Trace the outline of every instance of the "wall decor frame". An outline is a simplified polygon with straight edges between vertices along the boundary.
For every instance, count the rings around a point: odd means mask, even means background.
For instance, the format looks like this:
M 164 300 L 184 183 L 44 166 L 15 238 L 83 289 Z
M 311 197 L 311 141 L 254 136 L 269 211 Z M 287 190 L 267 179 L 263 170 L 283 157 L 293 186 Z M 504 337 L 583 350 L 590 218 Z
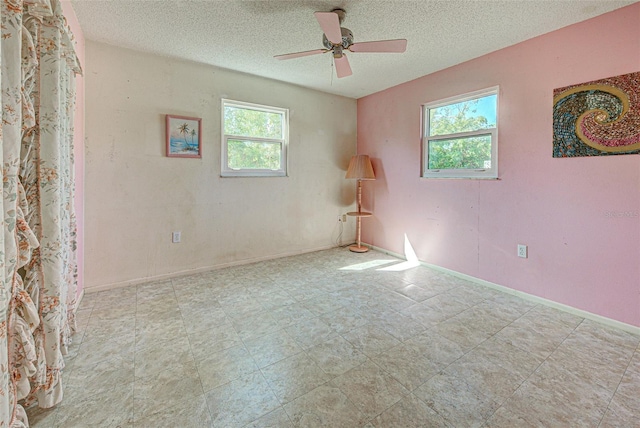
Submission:
M 554 90 L 553 111 L 553 157 L 569 157 L 598 156 L 624 154 L 640 154 L 640 71 L 617 76 L 560 88 Z
M 166 157 L 196 158 L 202 158 L 202 119 L 200 118 L 172 115 L 166 114 Z

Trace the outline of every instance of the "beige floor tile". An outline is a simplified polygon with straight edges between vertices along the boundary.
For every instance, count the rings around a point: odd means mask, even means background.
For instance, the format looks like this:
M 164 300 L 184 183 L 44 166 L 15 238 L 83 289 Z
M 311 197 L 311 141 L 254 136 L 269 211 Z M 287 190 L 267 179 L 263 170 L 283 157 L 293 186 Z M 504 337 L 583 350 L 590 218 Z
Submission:
M 543 359 L 547 358 L 560 344 L 567 337 L 570 332 L 566 330 L 566 335 L 563 337 L 557 334 L 550 336 L 536 330 L 535 328 L 524 323 L 518 322 L 523 319 L 520 318 L 497 333 L 494 337 L 504 342 Z
M 571 336 L 591 342 L 598 342 L 606 345 L 628 349 L 633 351 L 637 349 L 640 344 L 640 335 L 631 333 L 621 330 L 606 326 L 597 322 L 586 319 L 580 323 Z
M 175 339 L 186 336 L 186 330 L 180 313 L 178 309 L 162 315 L 157 314 L 150 317 L 137 318 L 135 330 L 136 340 L 136 350 L 142 349 L 149 346 L 153 346 L 156 343 Z
M 136 377 L 134 388 L 134 418 L 136 422 L 166 409 L 169 403 L 177 403 L 189 400 L 195 399 L 203 394 L 203 388 L 194 363 L 186 363 L 181 365 L 171 365 L 165 370 L 158 373 L 143 377 Z
M 303 306 L 303 304 L 296 301 L 295 303 L 288 305 L 277 307 L 270 311 L 271 315 L 275 320 L 278 325 L 282 328 L 290 327 L 291 326 L 310 319 L 316 318 L 316 315 Z
M 568 328 L 572 331 L 580 324 L 584 321 L 584 318 L 548 306 L 538 305 L 531 309 L 525 316 L 530 318 L 529 320 L 534 319 L 537 325 L 555 327 L 561 325 Z
M 331 330 L 341 335 L 350 332 L 350 331 L 363 326 L 367 324 L 367 320 L 362 311 L 349 307 L 343 308 L 324 314 L 318 317 L 321 320 L 329 326 Z
M 327 323 L 318 318 L 311 318 L 285 328 L 286 333 L 290 335 L 303 349 L 308 349 L 329 339 L 336 336 L 337 334 Z
M 252 313 L 244 317 L 232 320 L 232 325 L 242 340 L 248 340 L 260 337 L 271 333 L 281 329 L 282 328 L 276 321 L 270 312 L 264 311 L 256 313 Z
M 303 306 L 315 315 L 318 316 L 345 308 L 349 304 L 344 300 L 337 296 L 326 293 L 307 299 L 302 302 Z
M 410 284 L 402 288 L 395 290 L 396 292 L 405 296 L 416 302 L 421 302 L 437 295 L 445 290 L 440 290 L 436 287 L 422 287 L 414 284 Z
M 135 352 L 135 365 L 134 374 L 137 378 L 151 376 L 155 375 L 169 367 L 176 367 L 183 366 L 187 364 L 193 368 L 195 362 L 187 336 L 165 341 L 154 343 Z
M 206 358 L 210 355 L 220 351 L 240 345 L 242 343 L 240 338 L 230 323 L 214 327 L 207 330 L 188 335 L 189 342 L 194 356 L 197 360 L 202 360 Z
M 548 357 L 547 362 L 558 366 L 565 370 L 575 374 L 585 380 L 599 385 L 612 392 L 617 388 L 627 367 L 633 353 L 631 349 L 619 347 L 614 348 L 590 341 L 572 341 L 570 336 Z
M 155 281 L 138 285 L 136 287 L 136 303 L 139 305 L 144 302 L 148 302 L 169 297 L 175 300 L 175 294 L 172 282 L 170 279 L 160 281 Z
M 255 420 L 246 426 L 248 428 L 292 428 L 293 426 L 284 408 L 280 407 L 271 412 Z
M 421 428 L 425 427 L 436 428 L 449 428 L 453 426 L 448 424 L 445 419 L 413 394 L 409 394 L 378 416 L 371 422 L 371 426 L 378 428 L 398 427 L 407 428 Z
M 205 392 L 231 381 L 239 377 L 249 374 L 258 370 L 254 360 L 243 344 L 217 352 L 202 359 L 196 361 L 198 372 Z
M 88 324 L 90 320 L 93 326 L 94 323 L 106 324 L 110 321 L 120 321 L 127 318 L 135 317 L 136 313 L 136 302 L 131 302 L 119 305 L 115 307 L 98 307 L 86 314 L 87 311 L 80 311 L 76 316 L 77 325 Z
M 385 307 L 387 307 L 397 311 L 400 311 L 416 303 L 416 301 L 409 298 L 401 294 L 387 290 L 381 287 L 376 290 L 377 292 L 374 299 L 375 302 Z
M 480 391 L 485 395 L 498 403 L 502 403 L 513 394 L 522 383 L 524 379 L 512 372 L 502 367 L 494 360 L 475 355 L 474 350 L 467 354 L 444 369 L 443 373 L 453 376 L 463 381 L 468 385 Z
M 385 276 L 371 276 L 373 277 L 369 280 L 377 285 L 378 285 L 393 291 L 401 290 L 411 284 L 411 282 L 405 280 L 399 276 L 395 274 L 390 274 Z
M 285 331 L 281 330 L 255 339 L 244 340 L 244 344 L 259 368 L 267 366 L 303 351 L 303 350 Z
M 65 360 L 63 402 L 52 411 L 27 409 L 33 427 L 133 426 L 142 427 L 182 426 L 187 427 L 229 426 L 272 427 L 302 426 L 359 427 L 555 427 L 640 427 L 640 337 L 420 266 L 404 271 L 379 271 L 400 261 L 375 251 L 357 255 L 344 249 L 333 249 L 85 295 L 77 316 L 78 329 Z
M 471 285 L 460 285 L 446 291 L 446 294 L 470 306 L 476 305 L 486 299 L 494 297 L 496 293 L 492 293 L 483 287 L 479 286 Z
M 280 289 L 275 286 L 271 287 L 271 292 L 265 294 L 260 296 L 259 303 L 267 310 L 271 310 L 285 306 L 288 306 L 297 303 L 297 300 L 295 299 L 284 290 Z
M 136 320 L 135 315 L 127 315 L 116 320 L 106 321 L 98 319 L 91 319 L 88 324 L 82 339 L 82 343 L 97 341 L 101 341 L 104 342 L 113 340 L 115 338 L 123 338 L 133 336 Z
M 437 333 L 453 342 L 457 343 L 465 352 L 474 348 L 492 336 L 491 332 L 486 329 L 483 325 L 471 324 L 463 322 L 465 318 L 460 316 L 460 314 L 433 327 L 432 330 Z
M 462 379 L 445 373 L 437 375 L 432 378 L 414 392 L 417 397 L 423 400 L 426 404 L 437 412 L 449 424 L 455 427 L 479 427 L 499 408 L 499 403 L 493 400 L 483 391 L 469 385 Z
M 108 390 L 103 393 L 86 396 L 79 395 L 73 398 L 67 397 L 60 406 L 55 426 L 64 427 L 87 427 L 91 426 L 102 427 L 133 427 L 134 410 L 133 399 L 133 382 L 115 384 Z M 40 425 L 31 424 L 36 428 Z
M 464 355 L 464 351 L 462 347 L 456 343 L 446 338 L 431 330 L 428 330 L 404 342 L 409 347 L 413 348 L 420 354 L 439 366 L 443 367 L 451 363 Z
M 640 427 L 640 413 L 637 409 L 637 405 L 634 406 L 632 402 L 628 401 L 620 401 L 615 395 L 598 427 L 605 428 L 638 427 Z M 634 401 L 638 401 L 637 395 Z
M 314 298 L 325 294 L 324 290 L 320 290 L 309 283 L 304 283 L 296 282 L 291 285 L 285 285 L 284 287 L 288 294 L 289 294 L 296 300 L 300 302 Z
M 213 422 L 212 427 L 241 427 L 279 408 L 280 404 L 260 372 L 254 372 L 217 387 L 206 394 L 206 399 Z
M 136 421 L 135 426 L 147 428 L 173 428 L 177 427 L 184 428 L 199 428 L 210 427 L 212 422 L 206 400 L 204 395 L 198 396 L 179 401 L 171 401 L 167 406 L 148 416 Z
M 598 420 L 604 415 L 604 412 L 613 395 L 613 391 L 606 388 L 582 376 L 580 372 L 575 372 L 569 371 L 557 364 L 546 360 L 526 382 L 552 394 L 558 401 L 570 403 L 583 414 L 588 415 L 593 419 Z
M 379 354 L 392 348 L 392 347 L 400 345 L 401 342 L 393 336 L 380 328 L 368 324 L 350 331 L 342 336 L 353 345 L 357 349 L 364 354 L 370 357 Z
M 494 315 L 500 317 L 505 317 L 509 320 L 513 320 L 518 318 L 537 306 L 537 304 L 505 293 L 497 293 L 495 296 L 480 303 L 477 306 L 481 308 L 485 307 L 491 309 Z
M 640 351 L 636 351 L 622 378 L 613 398 L 613 400 L 621 406 L 628 409 L 638 415 L 640 415 Z
M 521 349 L 511 344 L 498 339 L 493 337 L 482 343 L 472 351 L 475 356 L 493 361 L 504 368 L 520 377 L 523 380 L 529 377 L 540 365 L 544 360 L 544 358 Z
M 604 410 L 595 414 L 589 412 L 574 403 L 562 400 L 560 396 L 535 386 L 527 381 L 502 405 L 501 411 L 502 417 L 507 417 L 511 420 L 524 420 L 536 427 L 567 427 L 582 426 L 586 427 L 597 426 L 604 414 Z
M 41 409 L 36 404 L 26 409 L 25 408 L 29 423 L 31 427 L 44 428 L 53 428 L 57 426 L 56 422 L 60 406 L 55 407 L 47 409 Z M 70 417 L 65 415 L 64 417 L 66 418 Z
M 67 379 L 64 392 L 66 401 L 72 401 L 78 399 L 83 396 L 102 395 L 121 385 L 130 383 L 134 377 L 134 365 L 133 360 L 119 357 L 114 357 L 107 360 L 103 360 L 92 366 L 84 366 L 74 367 Z
M 340 336 L 335 336 L 320 344 L 306 350 L 307 355 L 311 357 L 321 369 L 332 376 L 336 376 L 342 374 L 366 361 L 367 357 L 356 349 L 353 345 Z
M 433 362 L 409 345 L 402 344 L 371 358 L 376 364 L 390 374 L 406 388 L 412 391 L 421 385 L 437 373 L 440 367 L 439 365 Z
M 397 402 L 410 392 L 398 382 L 398 381 L 370 360 L 361 365 L 350 370 L 345 374 L 334 379 L 329 385 L 338 387 L 361 412 L 369 419 L 373 418 Z
M 190 306 L 181 306 L 181 312 L 187 334 L 192 334 L 212 329 L 230 323 L 230 322 L 225 313 L 222 309 L 217 308 L 203 307 L 195 309 Z
M 327 386 L 321 386 L 315 389 L 285 405 L 284 407 L 295 427 L 307 427 L 311 428 L 324 427 L 362 427 L 366 422 L 366 418 L 348 399 L 338 388 Z
M 161 317 L 168 313 L 179 311 L 179 306 L 178 302 L 173 294 L 163 294 L 145 300 L 141 300 L 136 306 L 136 314 L 139 319 L 157 317 Z
M 308 356 L 304 353 L 300 353 L 271 365 L 261 369 L 264 376 L 281 403 L 286 403 L 329 381 L 332 377 L 326 373 Z
M 402 310 L 401 313 L 420 323 L 428 328 L 432 327 L 455 316 L 469 308 L 469 305 L 448 294 L 441 294 L 424 301 L 413 305 Z
M 85 297 L 82 299 L 87 301 L 93 301 L 93 308 L 107 308 L 116 307 L 120 305 L 127 305 L 136 302 L 136 287 L 122 287 L 114 289 L 95 293 L 85 290 Z
M 390 334 L 400 341 L 405 341 L 425 331 L 425 327 L 421 324 L 395 311 L 391 311 L 385 314 L 380 314 L 380 312 L 375 312 L 369 319 L 370 324 L 383 330 Z
M 103 340 L 92 340 L 84 342 L 79 346 L 76 356 L 73 359 L 74 363 L 74 367 L 82 367 L 87 368 L 93 366 L 102 361 L 117 358 L 127 361 L 133 362 L 135 337 L 132 332 L 119 337 L 113 337 Z
M 505 407 L 500 407 L 488 420 L 484 427 L 489 428 L 536 428 L 539 426 L 529 422 L 524 417 L 506 410 Z

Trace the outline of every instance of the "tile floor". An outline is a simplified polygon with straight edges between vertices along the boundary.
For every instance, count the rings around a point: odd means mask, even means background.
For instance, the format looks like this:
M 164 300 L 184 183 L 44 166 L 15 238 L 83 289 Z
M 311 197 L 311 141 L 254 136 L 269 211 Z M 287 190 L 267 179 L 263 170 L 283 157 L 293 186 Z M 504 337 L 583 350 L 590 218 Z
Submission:
M 28 409 L 29 418 L 33 427 L 427 427 L 640 427 L 640 337 L 421 267 L 400 271 L 381 270 L 401 262 L 381 253 L 354 254 L 344 249 L 330 250 L 86 295 L 78 313 L 78 332 L 64 373 L 65 399 L 53 410 Z

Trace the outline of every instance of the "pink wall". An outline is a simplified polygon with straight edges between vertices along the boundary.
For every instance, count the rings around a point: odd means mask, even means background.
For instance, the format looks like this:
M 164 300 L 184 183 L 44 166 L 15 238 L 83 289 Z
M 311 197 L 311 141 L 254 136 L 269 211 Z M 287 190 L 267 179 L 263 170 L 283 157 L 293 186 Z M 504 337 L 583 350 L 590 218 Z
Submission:
M 640 212 L 640 155 L 561 159 L 552 158 L 552 97 L 554 88 L 640 70 L 640 2 L 630 6 L 542 36 L 358 100 L 358 152 L 372 156 L 378 180 L 364 183 L 364 208 L 373 210 L 374 217 L 363 222 L 363 241 L 399 253 L 403 253 L 403 233 L 407 234 L 421 260 L 626 323 L 640 327 L 640 220 L 639 216 L 618 218 L 606 216 L 609 211 Z M 500 85 L 499 108 L 499 180 L 420 179 L 420 126 L 421 104 L 496 85 Z M 516 256 L 517 243 L 529 245 L 529 259 L 521 259 Z
M 77 88 L 77 92 L 76 109 L 74 121 L 75 130 L 74 141 L 75 176 L 76 178 L 75 199 L 75 206 L 78 230 L 77 234 L 78 282 L 78 293 L 80 293 L 84 285 L 84 107 L 84 78 L 78 75 L 76 80 Z M 61 0 L 62 9 L 66 19 L 75 37 L 76 43 L 76 52 L 83 70 L 85 69 L 85 44 L 84 35 L 71 4 L 71 0 Z

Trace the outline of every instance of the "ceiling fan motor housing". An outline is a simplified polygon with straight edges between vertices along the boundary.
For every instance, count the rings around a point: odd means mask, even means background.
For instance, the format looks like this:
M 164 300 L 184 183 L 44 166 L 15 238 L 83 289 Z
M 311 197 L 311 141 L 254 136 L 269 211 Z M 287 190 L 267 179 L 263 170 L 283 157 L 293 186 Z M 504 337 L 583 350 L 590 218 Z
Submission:
M 341 27 L 342 42 L 340 46 L 344 49 L 348 49 L 348 48 L 353 42 L 353 33 L 348 28 Z M 323 33 L 323 44 L 327 49 L 332 50 L 334 49 L 334 45 L 327 38 Z

